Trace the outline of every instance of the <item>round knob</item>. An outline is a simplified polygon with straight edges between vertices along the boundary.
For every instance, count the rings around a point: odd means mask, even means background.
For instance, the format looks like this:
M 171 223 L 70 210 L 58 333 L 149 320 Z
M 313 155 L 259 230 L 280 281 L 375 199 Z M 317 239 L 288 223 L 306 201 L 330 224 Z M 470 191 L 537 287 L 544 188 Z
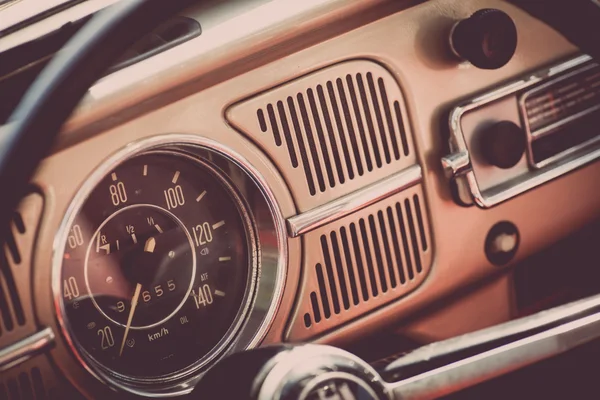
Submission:
M 503 169 L 511 168 L 517 164 L 524 154 L 526 146 L 525 132 L 517 125 L 510 121 L 502 121 L 493 125 L 485 131 L 484 131 L 480 140 L 482 153 L 488 163 Z
M 511 17 L 502 11 L 495 9 L 483 9 L 475 12 L 472 16 L 457 23 L 452 31 L 450 40 L 452 49 L 459 57 L 468 61 L 476 67 L 484 69 L 496 69 L 500 68 L 510 61 L 515 52 L 517 44 L 517 32 L 516 27 Z
M 490 230 L 487 235 L 484 248 L 486 256 L 491 263 L 498 266 L 501 266 L 506 264 L 512 260 L 518 251 L 520 240 L 520 235 L 516 226 L 512 223 L 508 221 L 501 221 L 494 225 Z

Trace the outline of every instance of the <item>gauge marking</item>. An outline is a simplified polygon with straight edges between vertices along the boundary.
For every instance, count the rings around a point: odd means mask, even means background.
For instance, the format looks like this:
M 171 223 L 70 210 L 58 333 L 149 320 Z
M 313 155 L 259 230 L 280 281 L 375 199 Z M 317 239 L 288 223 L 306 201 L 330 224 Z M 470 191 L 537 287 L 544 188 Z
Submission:
M 120 250 L 119 241 L 120 240 L 116 240 L 116 244 L 117 250 Z
M 110 253 L 110 243 L 100 246 L 98 246 L 97 252 L 101 252 L 99 251 L 102 250 L 106 251 L 106 255 L 109 255 Z
M 137 245 L 137 238 L 135 234 L 131 234 L 131 237 L 135 245 L 136 243 Z
M 223 257 L 219 257 L 219 261 L 221 262 L 230 261 L 231 259 L 231 257 L 227 256 Z
M 131 309 L 129 314 L 127 323 L 124 335 L 120 349 L 119 356 L 121 356 L 123 352 L 124 347 L 129 331 L 138 302 L 139 297 L 142 287 L 141 283 L 137 283 L 133 297 L 131 303 Z
M 178 179 L 180 175 L 180 171 L 176 171 L 173 177 L 172 182 L 174 184 L 176 184 Z
M 212 225 L 213 230 L 215 230 L 224 225 L 225 225 L 225 221 L 223 220 L 221 221 L 220 221 Z
M 155 239 L 152 237 L 150 237 L 146 242 L 144 246 L 144 251 L 146 252 L 153 253 L 155 249 L 156 243 Z
M 215 290 L 214 294 L 217 296 L 221 297 L 225 297 L 226 293 L 222 291 L 218 290 Z
M 111 175 L 113 181 L 117 181 L 117 176 L 115 172 L 114 171 Z
M 143 176 L 147 176 L 148 169 L 148 165 L 145 164 L 143 167 Z
M 207 191 L 205 190 L 196 198 L 196 202 L 200 202 L 205 195 L 206 195 Z
M 159 225 L 157 224 L 154 225 L 157 230 L 159 233 L 163 233 L 163 231 Z

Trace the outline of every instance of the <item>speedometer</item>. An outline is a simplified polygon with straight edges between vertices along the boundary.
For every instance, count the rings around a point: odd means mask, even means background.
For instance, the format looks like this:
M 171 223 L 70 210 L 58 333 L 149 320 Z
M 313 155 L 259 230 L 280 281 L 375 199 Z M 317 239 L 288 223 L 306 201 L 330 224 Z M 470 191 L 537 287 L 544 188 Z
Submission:
M 198 370 L 226 348 L 239 329 L 250 308 L 257 275 L 257 246 L 253 219 L 244 201 L 222 172 L 212 163 L 183 152 L 160 150 L 153 150 L 128 159 L 107 173 L 78 207 L 67 230 L 60 271 L 60 306 L 63 322 L 70 340 L 81 357 L 95 370 L 124 382 L 142 382 L 177 380 Z

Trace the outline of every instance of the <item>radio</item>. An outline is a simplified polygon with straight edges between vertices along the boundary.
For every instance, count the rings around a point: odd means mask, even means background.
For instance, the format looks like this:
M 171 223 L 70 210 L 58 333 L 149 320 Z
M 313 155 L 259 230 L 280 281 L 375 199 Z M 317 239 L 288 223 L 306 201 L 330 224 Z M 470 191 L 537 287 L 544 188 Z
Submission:
M 487 93 L 483 94 L 458 105 L 451 111 L 449 119 L 450 129 L 449 144 L 451 153 L 442 159 L 443 167 L 452 181 L 457 202 L 462 205 L 477 205 L 483 208 L 489 208 L 573 170 L 600 158 L 600 66 L 592 61 L 589 56 L 583 55 L 545 69 L 541 70 Z
M 528 139 L 528 153 L 531 165 L 536 168 L 540 168 L 553 162 L 590 144 L 600 138 L 600 67 L 596 64 L 588 64 L 581 68 L 550 81 L 524 93 L 520 100 L 520 108 Z

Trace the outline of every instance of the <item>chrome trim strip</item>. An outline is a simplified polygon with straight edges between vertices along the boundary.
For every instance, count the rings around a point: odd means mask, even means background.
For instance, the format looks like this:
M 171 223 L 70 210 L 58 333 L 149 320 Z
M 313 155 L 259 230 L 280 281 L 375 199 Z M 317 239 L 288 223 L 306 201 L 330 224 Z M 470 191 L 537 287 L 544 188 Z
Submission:
M 0 373 L 15 367 L 44 352 L 54 344 L 55 335 L 52 329 L 48 327 L 9 346 L 1 350 L 0 351 Z
M 480 194 L 475 199 L 476 204 L 483 208 L 489 208 L 496 205 L 549 181 L 559 177 L 573 170 L 600 159 L 600 147 L 591 152 L 571 159 L 566 159 L 559 163 L 549 169 L 533 171 L 532 173 L 508 188 L 502 188 L 495 190 L 488 190 L 489 194 L 485 197 Z M 468 174 L 474 178 L 469 183 L 471 188 L 477 185 L 472 171 Z
M 596 137 L 588 140 L 578 145 L 572 147 L 566 150 L 546 159 L 539 163 L 535 164 L 532 163 L 532 166 L 537 169 L 540 169 L 557 162 L 573 154 L 578 153 L 583 150 L 587 148 L 591 148 L 600 142 L 600 136 L 596 136 Z
M 427 399 L 434 398 L 457 391 L 560 354 L 600 337 L 600 312 L 592 314 L 502 346 L 467 358 L 398 382 L 387 384 L 388 389 L 392 391 L 395 399 Z M 553 315 L 554 311 L 548 311 L 514 322 L 524 324 L 529 323 L 531 318 L 541 318 L 545 315 Z M 465 335 L 453 340 L 461 339 L 466 340 L 470 336 L 479 336 L 481 332 Z M 600 304 L 600 296 L 595 296 L 588 300 L 597 305 Z M 577 304 L 560 307 L 563 311 L 573 307 L 577 309 L 582 308 Z M 508 324 L 490 328 L 494 330 L 505 328 Z M 499 335 L 507 333 L 502 330 Z M 565 311 L 565 315 L 570 314 Z
M 496 341 L 500 339 L 540 329 L 545 326 L 567 322 L 577 315 L 600 311 L 600 295 L 588 298 L 564 305 L 529 316 L 495 326 L 427 345 L 419 348 L 394 361 L 386 367 L 386 372 L 391 372 L 415 365 L 425 361 L 452 354 L 477 346 Z
M 449 116 L 450 138 L 449 142 L 451 153 L 442 158 L 442 164 L 447 174 L 459 184 L 465 182 L 473 200 L 479 207 L 485 209 L 490 208 L 586 164 L 600 158 L 600 148 L 578 157 L 565 158 L 547 169 L 533 171 L 510 185 L 504 185 L 482 192 L 479 187 L 472 167 L 468 148 L 466 144 L 460 121 L 463 115 L 472 110 L 532 86 L 544 80 L 570 69 L 581 65 L 591 60 L 589 55 L 581 55 L 567 61 L 524 77 L 524 78 L 472 99 L 454 108 Z
M 287 219 L 288 233 L 290 237 L 297 237 L 348 215 L 411 187 L 422 181 L 422 170 L 420 165 L 413 165 L 397 173 L 381 180 L 361 189 L 300 214 Z

